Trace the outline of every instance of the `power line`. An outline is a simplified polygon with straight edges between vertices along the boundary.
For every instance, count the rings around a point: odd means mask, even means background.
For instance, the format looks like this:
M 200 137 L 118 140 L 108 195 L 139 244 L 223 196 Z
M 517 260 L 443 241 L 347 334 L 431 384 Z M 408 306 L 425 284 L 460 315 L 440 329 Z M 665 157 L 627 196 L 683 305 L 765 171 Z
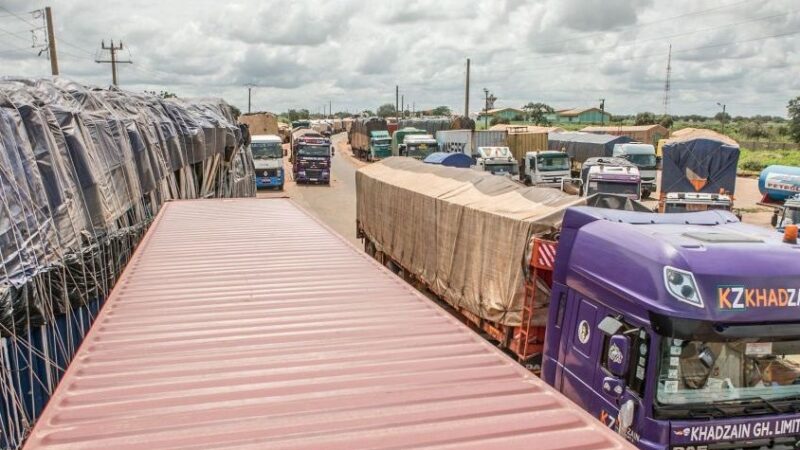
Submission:
M 0 4 L 0 9 L 1 9 L 7 12 L 12 16 L 34 27 L 38 26 L 23 17 L 22 17 L 6 8 L 1 5 Z M 32 11 L 28 13 L 31 14 L 35 11 Z

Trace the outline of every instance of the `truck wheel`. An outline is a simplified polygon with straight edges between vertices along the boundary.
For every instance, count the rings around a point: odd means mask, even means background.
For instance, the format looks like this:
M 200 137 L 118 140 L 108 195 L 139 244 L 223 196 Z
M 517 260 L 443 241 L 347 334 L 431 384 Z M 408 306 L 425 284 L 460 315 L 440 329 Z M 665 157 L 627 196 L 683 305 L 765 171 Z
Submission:
M 284 189 L 284 185 L 282 184 L 278 186 L 278 189 L 281 191 L 285 190 Z
M 642 193 L 642 198 L 649 198 L 651 193 L 649 190 L 643 190 Z

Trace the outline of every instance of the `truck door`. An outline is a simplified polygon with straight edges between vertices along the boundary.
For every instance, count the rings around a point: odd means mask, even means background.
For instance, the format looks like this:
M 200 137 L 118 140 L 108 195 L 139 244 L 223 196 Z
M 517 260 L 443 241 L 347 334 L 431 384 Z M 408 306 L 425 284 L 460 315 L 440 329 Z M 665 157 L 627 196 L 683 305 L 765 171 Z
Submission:
M 645 393 L 648 366 L 650 337 L 644 328 L 633 326 L 621 319 L 613 311 L 605 310 L 597 327 L 600 343 L 600 359 L 594 379 L 594 389 L 596 400 L 591 410 L 603 423 L 625 437 L 634 444 L 639 443 L 641 430 L 646 420 L 643 398 Z
M 567 350 L 563 357 L 563 370 L 561 390 L 566 396 L 585 409 L 591 410 L 592 403 L 596 401 L 593 384 L 596 375 L 602 337 L 597 330 L 597 322 L 599 318 L 599 309 L 596 303 L 573 292 L 571 304 L 576 305 L 569 315 L 570 323 L 569 329 L 565 330 L 566 338 L 562 340 Z

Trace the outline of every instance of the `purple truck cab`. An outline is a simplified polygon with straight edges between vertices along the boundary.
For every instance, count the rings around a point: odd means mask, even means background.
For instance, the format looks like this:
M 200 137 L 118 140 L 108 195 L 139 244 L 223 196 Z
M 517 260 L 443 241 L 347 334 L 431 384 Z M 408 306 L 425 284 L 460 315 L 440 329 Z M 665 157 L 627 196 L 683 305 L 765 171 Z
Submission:
M 718 211 L 666 215 L 581 207 L 569 209 L 564 216 L 555 267 L 542 370 L 542 378 L 642 449 L 800 448 L 800 245 L 783 243 L 773 232 L 740 223 L 730 212 Z

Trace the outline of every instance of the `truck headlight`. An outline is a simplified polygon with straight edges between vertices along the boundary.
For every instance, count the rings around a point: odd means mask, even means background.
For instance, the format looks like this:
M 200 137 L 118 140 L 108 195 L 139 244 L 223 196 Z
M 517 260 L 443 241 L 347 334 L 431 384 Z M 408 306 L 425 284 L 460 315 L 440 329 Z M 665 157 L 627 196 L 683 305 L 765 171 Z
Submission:
M 703 308 L 704 304 L 696 282 L 692 273 L 690 272 L 668 266 L 665 266 L 664 273 L 665 284 L 671 295 L 680 301 L 690 304 L 697 307 Z

